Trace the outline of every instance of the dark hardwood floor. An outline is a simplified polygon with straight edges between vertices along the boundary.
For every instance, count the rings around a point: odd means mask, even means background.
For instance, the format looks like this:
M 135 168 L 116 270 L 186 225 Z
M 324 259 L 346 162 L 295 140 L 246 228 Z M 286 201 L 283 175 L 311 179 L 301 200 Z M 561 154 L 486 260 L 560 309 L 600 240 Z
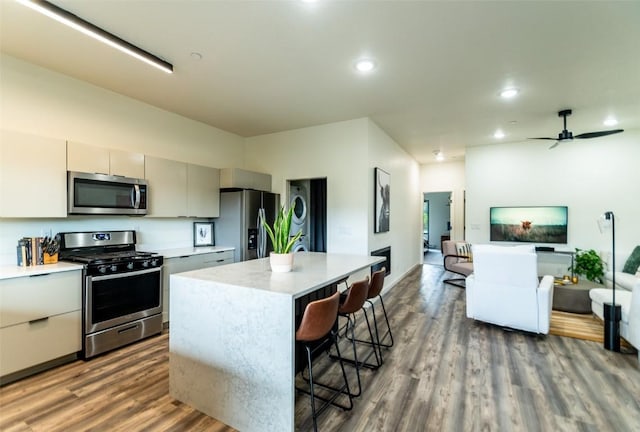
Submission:
M 442 266 L 424 265 L 409 273 L 385 298 L 396 341 L 395 346 L 385 352 L 385 363 L 378 371 L 363 370 L 363 392 L 350 412 L 331 407 L 318 419 L 321 431 L 634 431 L 640 430 L 640 368 L 635 354 L 612 353 L 603 349 L 600 343 L 556 336 L 541 337 L 503 329 L 466 319 L 464 290 L 443 284 Z M 164 334 L 86 362 L 78 361 L 0 388 L 0 431 L 228 431 L 232 429 L 171 398 L 168 393 L 168 337 Z M 311 430 L 308 396 L 300 395 L 296 401 L 296 425 L 299 430 Z M 323 379 L 335 378 L 335 364 L 323 358 L 314 367 Z M 347 345 L 341 344 L 344 354 L 349 353 Z M 353 369 L 347 368 L 354 384 Z

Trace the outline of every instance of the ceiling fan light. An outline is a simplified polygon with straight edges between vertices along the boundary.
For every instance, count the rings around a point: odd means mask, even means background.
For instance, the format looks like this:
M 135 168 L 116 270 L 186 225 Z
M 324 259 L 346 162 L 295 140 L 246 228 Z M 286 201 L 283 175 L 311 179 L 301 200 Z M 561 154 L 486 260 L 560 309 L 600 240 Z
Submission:
M 606 118 L 603 123 L 607 126 L 614 126 L 618 124 L 618 123 L 617 119 L 611 116 L 610 116 Z

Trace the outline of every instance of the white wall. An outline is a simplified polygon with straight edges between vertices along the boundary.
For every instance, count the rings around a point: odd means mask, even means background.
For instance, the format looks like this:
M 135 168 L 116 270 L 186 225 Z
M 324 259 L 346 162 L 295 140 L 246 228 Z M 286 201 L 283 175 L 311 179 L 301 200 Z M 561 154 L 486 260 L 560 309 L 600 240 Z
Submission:
M 2 54 L 0 58 L 0 128 L 125 150 L 215 167 L 242 167 L 244 160 L 244 142 L 243 138 L 80 81 Z M 71 217 L 63 219 L 0 219 L 0 264 L 15 264 L 15 244 L 21 236 L 36 236 L 49 232 L 103 229 L 138 229 L 140 247 L 162 248 L 191 246 L 192 242 L 192 219 L 159 219 L 122 217 L 100 218 Z
M 327 252 L 342 253 L 367 254 L 368 196 L 361 193 L 368 185 L 368 177 L 364 174 L 367 167 L 367 147 L 366 118 L 253 137 L 246 140 L 246 167 L 251 170 L 272 173 L 272 190 L 283 197 L 287 195 L 287 180 L 306 178 L 327 178 Z
M 418 165 L 374 124 L 366 118 L 347 121 L 254 137 L 246 140 L 246 167 L 253 170 L 273 173 L 273 190 L 286 196 L 286 183 L 288 179 L 327 177 L 327 252 L 359 254 L 367 254 L 372 250 L 392 245 L 392 273 L 388 284 L 392 284 L 409 269 L 419 262 L 421 210 L 421 198 L 418 187 Z M 377 165 L 391 174 L 391 227 L 389 233 L 373 234 L 373 169 Z
M 457 161 L 455 162 L 447 162 L 428 164 L 420 166 L 420 190 L 425 193 L 432 192 L 441 192 L 450 191 L 452 201 L 451 205 L 453 216 L 451 221 L 452 227 L 451 234 L 451 239 L 458 240 L 462 240 L 465 238 L 464 225 L 464 210 L 465 174 L 465 161 Z M 434 243 L 435 239 L 430 239 L 430 243 Z
M 564 143 L 552 150 L 548 150 L 548 142 L 532 141 L 468 148 L 466 153 L 467 237 L 471 243 L 489 243 L 489 207 L 494 206 L 567 205 L 569 212 L 568 245 L 558 245 L 556 249 L 580 249 L 611 250 L 611 233 L 600 234 L 595 220 L 605 211 L 613 211 L 616 218 L 616 252 L 625 251 L 629 252 L 640 243 L 640 229 L 637 224 L 640 218 L 640 131 L 627 131 L 608 137 Z
M 368 120 L 369 159 L 368 164 L 368 185 L 364 192 L 368 197 L 368 237 L 369 251 L 391 246 L 392 256 L 391 281 L 397 280 L 401 276 L 422 260 L 422 197 L 419 186 L 419 165 L 384 132 L 372 121 Z M 375 214 L 374 207 L 374 167 L 379 167 L 390 174 L 390 231 L 383 233 L 374 233 Z

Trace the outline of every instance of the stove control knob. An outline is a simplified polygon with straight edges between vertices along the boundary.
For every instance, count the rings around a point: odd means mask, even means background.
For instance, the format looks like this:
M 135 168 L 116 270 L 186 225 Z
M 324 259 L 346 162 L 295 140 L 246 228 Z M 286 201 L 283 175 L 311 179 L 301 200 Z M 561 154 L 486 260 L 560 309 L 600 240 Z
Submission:
M 156 265 L 157 267 L 158 263 L 159 260 L 154 258 L 154 259 L 151 260 L 151 265 L 155 267 Z
M 146 260 L 142 261 L 142 267 L 145 268 L 149 267 L 149 260 Z
M 128 262 L 126 266 L 127 269 L 129 270 L 133 270 L 134 266 L 133 262 Z
M 106 273 L 107 269 L 107 267 L 105 266 L 100 266 L 99 268 L 98 266 L 98 271 L 103 274 Z
M 110 266 L 110 270 L 113 272 L 116 272 L 118 268 L 115 264 Z

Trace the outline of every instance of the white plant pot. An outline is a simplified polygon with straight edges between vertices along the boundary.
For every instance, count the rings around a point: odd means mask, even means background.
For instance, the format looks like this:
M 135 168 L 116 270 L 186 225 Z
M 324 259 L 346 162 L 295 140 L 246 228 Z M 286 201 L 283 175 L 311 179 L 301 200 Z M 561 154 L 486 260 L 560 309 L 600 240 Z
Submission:
M 273 272 L 283 273 L 284 272 L 290 272 L 293 267 L 293 253 L 279 254 L 272 252 L 270 254 L 270 265 Z

